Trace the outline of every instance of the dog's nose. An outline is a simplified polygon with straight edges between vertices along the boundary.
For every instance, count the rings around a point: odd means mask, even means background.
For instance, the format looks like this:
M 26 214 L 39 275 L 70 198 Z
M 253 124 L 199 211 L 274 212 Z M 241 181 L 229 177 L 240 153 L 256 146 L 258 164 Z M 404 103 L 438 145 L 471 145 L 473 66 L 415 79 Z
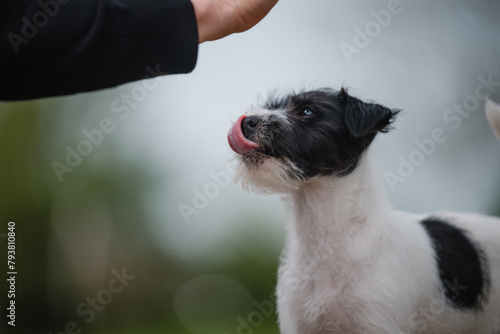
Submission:
M 249 139 L 251 139 L 249 137 L 254 133 L 257 127 L 259 122 L 259 118 L 255 116 L 248 116 L 243 119 L 242 124 L 242 131 L 245 137 Z

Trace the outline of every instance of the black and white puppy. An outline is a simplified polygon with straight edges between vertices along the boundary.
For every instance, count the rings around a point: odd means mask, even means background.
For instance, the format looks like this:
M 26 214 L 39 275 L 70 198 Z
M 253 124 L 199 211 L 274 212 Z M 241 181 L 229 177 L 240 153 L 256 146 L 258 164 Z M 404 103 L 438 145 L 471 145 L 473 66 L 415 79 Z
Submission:
M 367 150 L 378 132 L 388 132 L 398 112 L 377 104 L 364 102 L 350 95 L 344 90 L 321 89 L 270 100 L 267 104 L 240 117 L 229 131 L 228 139 L 231 147 L 238 155 L 237 177 L 245 187 L 266 193 L 284 193 L 289 196 L 293 218 L 287 228 L 287 239 L 278 274 L 277 299 L 280 329 L 282 334 L 371 333 L 482 333 L 500 334 L 500 219 L 471 214 L 456 213 L 427 215 L 418 215 L 392 210 L 384 197 L 383 189 L 374 176 Z M 500 107 L 488 101 L 488 120 L 500 136 Z

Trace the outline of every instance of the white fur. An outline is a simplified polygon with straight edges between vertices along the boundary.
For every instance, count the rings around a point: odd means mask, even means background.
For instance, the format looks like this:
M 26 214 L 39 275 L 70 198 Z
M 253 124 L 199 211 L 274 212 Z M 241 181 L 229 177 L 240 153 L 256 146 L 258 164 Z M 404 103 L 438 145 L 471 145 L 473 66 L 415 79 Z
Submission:
M 239 176 L 247 186 L 251 184 L 262 191 L 287 192 L 293 216 L 287 228 L 287 238 L 279 269 L 277 291 L 280 330 L 282 334 L 357 333 L 375 334 L 420 333 L 467 333 L 500 334 L 500 219 L 471 214 L 449 213 L 439 215 L 467 231 L 486 253 L 491 277 L 488 300 L 477 313 L 461 311 L 453 307 L 444 299 L 430 239 L 420 222 L 423 216 L 392 210 L 386 200 L 381 186 L 374 175 L 368 154 L 366 151 L 358 167 L 350 175 L 343 177 L 317 177 L 305 183 L 291 182 L 283 171 L 283 165 L 271 157 L 263 165 L 251 170 L 240 164 Z M 500 137 L 500 108 L 490 106 L 487 119 Z
M 486 102 L 485 112 L 486 110 L 486 116 L 490 125 L 495 133 L 498 139 L 500 140 L 500 105 L 489 99 Z
M 500 219 L 464 214 L 446 214 L 441 216 L 449 218 L 468 231 L 483 248 L 490 260 L 491 284 L 488 304 L 484 308 L 483 312 L 467 314 L 449 306 L 438 289 L 440 283 L 429 238 L 420 223 L 422 216 L 391 210 L 385 201 L 380 186 L 376 182 L 370 167 L 369 158 L 365 154 L 360 165 L 351 175 L 341 178 L 319 177 L 291 194 L 294 211 L 294 218 L 287 231 L 287 242 L 279 271 L 277 291 L 280 328 L 282 334 L 310 333 L 499 333 L 500 326 Z
M 239 163 L 236 168 L 235 180 L 240 182 L 245 190 L 252 190 L 260 193 L 267 194 L 278 192 L 281 193 L 287 193 L 300 187 L 300 181 L 290 178 L 288 171 L 300 171 L 300 169 L 287 159 L 283 161 L 276 159 L 266 158 L 264 162 L 257 168 L 248 169 L 243 163 Z

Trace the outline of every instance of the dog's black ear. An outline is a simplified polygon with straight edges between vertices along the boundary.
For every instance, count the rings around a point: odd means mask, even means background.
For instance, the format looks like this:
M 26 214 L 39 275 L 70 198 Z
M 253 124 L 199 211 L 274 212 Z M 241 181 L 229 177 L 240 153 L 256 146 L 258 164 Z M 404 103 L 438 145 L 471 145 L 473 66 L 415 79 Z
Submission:
M 338 94 L 339 101 L 343 105 L 344 113 L 344 122 L 350 134 L 355 138 L 360 138 L 370 134 L 375 134 L 378 132 L 386 132 L 391 129 L 391 125 L 400 111 L 391 109 L 375 103 L 367 103 L 360 100 L 349 95 L 343 87 Z

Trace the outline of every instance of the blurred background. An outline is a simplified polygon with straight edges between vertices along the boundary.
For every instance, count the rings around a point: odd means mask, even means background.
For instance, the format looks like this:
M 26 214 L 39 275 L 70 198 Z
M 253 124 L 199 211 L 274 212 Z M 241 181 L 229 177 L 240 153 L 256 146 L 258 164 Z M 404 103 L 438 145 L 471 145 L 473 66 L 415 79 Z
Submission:
M 483 116 L 484 94 L 500 102 L 500 1 L 314 1 L 283 0 L 253 30 L 200 46 L 197 66 L 194 73 L 150 79 L 99 92 L 29 102 L 0 104 L 0 244 L 2 263 L 6 262 L 8 221 L 15 221 L 17 242 L 16 331 L 6 325 L 6 279 L 0 280 L 2 306 L 0 332 L 33 333 L 228 333 L 277 333 L 273 292 L 287 215 L 279 197 L 248 194 L 230 180 L 233 154 L 225 139 L 231 123 L 272 90 L 284 92 L 306 88 L 347 86 L 353 95 L 403 110 L 391 133 L 377 137 L 371 151 L 391 204 L 398 209 L 419 212 L 457 210 L 500 215 L 500 147 Z M 433 139 L 433 132 L 441 133 L 439 143 Z

